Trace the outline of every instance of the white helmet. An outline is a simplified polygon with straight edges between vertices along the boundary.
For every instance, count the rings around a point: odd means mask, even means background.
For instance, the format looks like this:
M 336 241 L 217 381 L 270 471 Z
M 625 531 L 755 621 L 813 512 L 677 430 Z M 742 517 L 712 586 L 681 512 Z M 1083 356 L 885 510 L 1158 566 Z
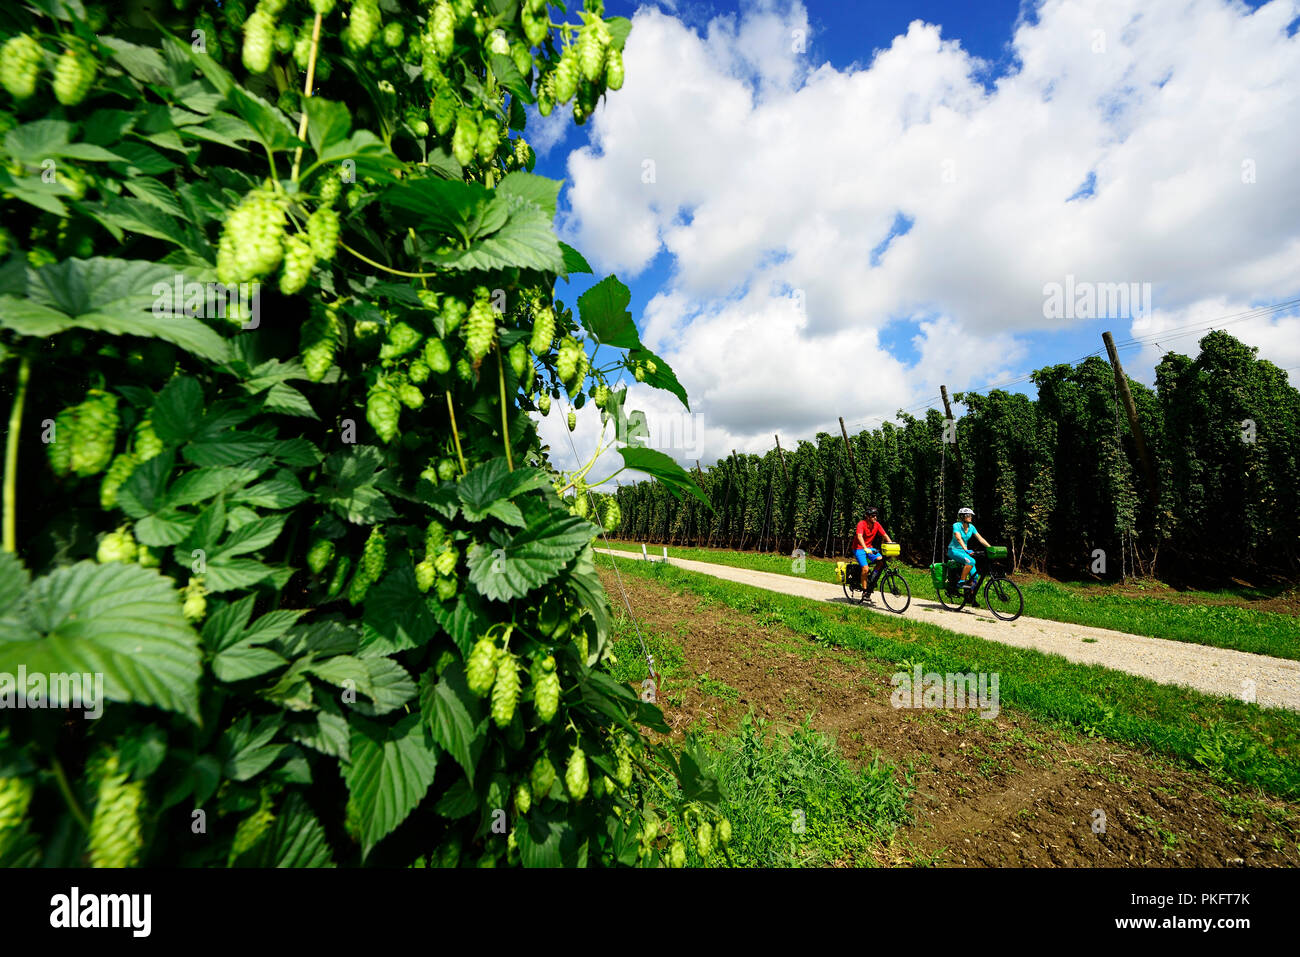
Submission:
M 970 515 L 973 517 L 974 513 L 972 509 L 968 507 L 964 507 L 959 509 L 957 514 L 959 518 L 963 515 Z

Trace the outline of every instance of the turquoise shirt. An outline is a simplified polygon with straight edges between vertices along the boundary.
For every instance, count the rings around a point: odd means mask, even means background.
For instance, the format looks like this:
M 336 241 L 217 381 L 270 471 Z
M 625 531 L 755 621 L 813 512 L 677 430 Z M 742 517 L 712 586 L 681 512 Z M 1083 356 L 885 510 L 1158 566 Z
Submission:
M 969 540 L 977 534 L 977 530 L 972 522 L 967 530 L 963 533 L 963 523 L 959 521 L 953 524 L 953 532 L 957 539 L 962 542 L 962 548 L 969 549 Z M 950 544 L 950 547 L 955 547 Z

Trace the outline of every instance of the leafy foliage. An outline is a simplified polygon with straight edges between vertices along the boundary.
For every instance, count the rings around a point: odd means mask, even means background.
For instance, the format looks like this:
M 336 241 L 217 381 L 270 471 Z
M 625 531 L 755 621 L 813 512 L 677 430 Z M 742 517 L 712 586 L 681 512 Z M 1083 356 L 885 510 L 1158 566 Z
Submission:
M 194 0 L 148 11 L 35 0 L 4 11 L 0 106 L 0 374 L 11 389 L 0 579 L 0 671 L 103 675 L 104 718 L 82 725 L 53 710 L 23 709 L 0 730 L 0 788 L 18 814 L 0 832 L 0 861 L 75 866 L 89 860 L 208 866 L 661 864 L 669 850 L 641 838 L 646 792 L 678 784 L 680 768 L 644 745 L 642 727 L 664 728 L 662 716 L 605 673 L 611 612 L 591 562 L 592 523 L 556 492 L 580 485 L 550 469 L 530 412 L 565 394 L 575 405 L 610 393 L 605 371 L 590 367 L 585 329 L 629 355 L 643 351 L 617 278 L 600 283 L 586 327 L 552 295 L 557 277 L 591 269 L 553 230 L 559 183 L 533 175 L 522 104 L 571 105 L 579 124 L 622 79 L 627 20 L 605 17 L 598 1 L 555 28 L 545 2 L 357 2 Z M 490 703 L 470 689 L 466 667 L 476 646 L 487 654 Z M 666 363 L 656 362 L 651 381 L 686 397 Z M 582 48 L 581 71 L 557 90 L 556 72 Z M 559 377 L 561 339 L 584 358 Z M 528 792 L 547 766 L 566 770 L 541 792 Z M 658 462 L 659 474 L 681 480 L 681 469 Z

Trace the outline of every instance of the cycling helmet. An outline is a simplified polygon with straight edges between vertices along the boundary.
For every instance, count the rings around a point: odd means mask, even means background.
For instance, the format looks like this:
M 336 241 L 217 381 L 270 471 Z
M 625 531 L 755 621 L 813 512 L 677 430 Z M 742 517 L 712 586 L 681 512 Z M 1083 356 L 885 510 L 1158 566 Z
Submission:
M 970 515 L 973 517 L 974 513 L 972 509 L 968 507 L 964 507 L 959 509 L 957 514 L 959 518 L 963 515 Z
M 877 509 L 874 507 L 868 507 L 865 511 L 865 515 L 872 518 L 876 517 L 878 513 Z

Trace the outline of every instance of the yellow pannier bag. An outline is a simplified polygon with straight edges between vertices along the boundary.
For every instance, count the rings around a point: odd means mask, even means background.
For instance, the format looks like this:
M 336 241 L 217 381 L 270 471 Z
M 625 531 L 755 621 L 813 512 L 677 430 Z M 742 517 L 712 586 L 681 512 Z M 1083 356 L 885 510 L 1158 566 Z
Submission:
M 889 558 L 898 557 L 901 549 L 899 543 L 882 543 L 881 548 L 882 555 Z
M 837 582 L 844 585 L 847 565 L 846 562 L 836 562 L 836 568 Z

